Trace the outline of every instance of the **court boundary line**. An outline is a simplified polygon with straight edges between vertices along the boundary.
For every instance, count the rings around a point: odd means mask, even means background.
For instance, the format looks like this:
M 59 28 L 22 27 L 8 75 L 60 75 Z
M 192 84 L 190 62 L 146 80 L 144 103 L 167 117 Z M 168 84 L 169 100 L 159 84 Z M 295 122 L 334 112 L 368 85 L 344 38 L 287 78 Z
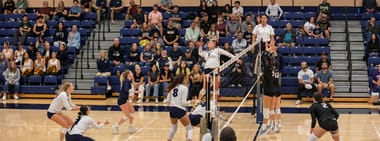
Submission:
M 380 139 L 380 133 L 379 129 L 375 126 L 375 124 L 371 118 L 371 125 L 375 132 L 376 132 L 378 139 Z
M 130 135 L 129 135 L 127 139 L 125 139 L 125 141 L 129 141 L 130 140 L 135 136 L 136 136 L 137 133 L 139 133 L 145 128 L 154 123 L 157 119 L 154 119 L 150 121 L 150 122 L 146 124 L 142 127 L 138 129 L 139 130 L 134 133 Z

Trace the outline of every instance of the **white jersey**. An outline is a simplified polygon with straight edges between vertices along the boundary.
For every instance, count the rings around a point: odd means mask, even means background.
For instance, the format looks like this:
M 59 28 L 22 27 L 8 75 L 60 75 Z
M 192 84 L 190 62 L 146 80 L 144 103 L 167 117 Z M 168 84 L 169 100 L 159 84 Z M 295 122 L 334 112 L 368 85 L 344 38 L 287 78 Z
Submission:
M 179 84 L 170 91 L 167 97 L 168 101 L 170 101 L 171 108 L 172 107 L 176 107 L 182 109 L 186 111 L 186 107 L 184 107 L 190 103 L 188 102 L 187 101 L 188 91 L 188 87 L 182 84 Z
M 71 102 L 71 97 L 68 97 L 66 92 L 61 92 L 58 96 L 54 98 L 48 109 L 48 112 L 53 113 L 57 113 L 61 112 L 64 107 L 67 110 L 72 110 L 72 107 L 76 106 Z
M 205 51 L 201 51 L 203 50 L 199 49 L 199 55 L 205 59 L 206 60 L 204 68 L 207 69 L 212 69 L 216 68 L 220 66 L 220 55 L 224 55 L 229 57 L 232 58 L 235 56 L 228 52 L 223 49 L 218 48 L 214 48 L 216 49 Z
M 264 28 L 262 24 L 257 24 L 259 25 L 256 25 L 252 33 L 254 35 L 256 35 L 256 41 L 259 41 L 261 38 L 263 42 L 269 42 L 271 40 L 271 36 L 275 34 L 274 31 L 274 30 L 271 25 L 269 25 L 267 24 Z
M 73 125 L 73 126 L 69 132 L 67 132 L 71 135 L 77 134 L 82 135 L 83 135 L 83 133 L 87 130 L 91 128 L 101 128 L 105 125 L 101 124 L 97 124 L 91 117 L 84 115 L 82 115 L 80 121 L 75 125 Z

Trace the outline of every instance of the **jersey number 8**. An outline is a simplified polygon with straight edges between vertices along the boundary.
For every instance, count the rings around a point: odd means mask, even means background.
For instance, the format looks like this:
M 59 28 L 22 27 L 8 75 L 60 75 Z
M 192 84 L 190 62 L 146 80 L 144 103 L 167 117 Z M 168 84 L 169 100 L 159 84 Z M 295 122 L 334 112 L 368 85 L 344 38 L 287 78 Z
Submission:
M 173 97 L 177 97 L 178 95 L 178 88 L 174 88 L 176 89 L 173 89 Z

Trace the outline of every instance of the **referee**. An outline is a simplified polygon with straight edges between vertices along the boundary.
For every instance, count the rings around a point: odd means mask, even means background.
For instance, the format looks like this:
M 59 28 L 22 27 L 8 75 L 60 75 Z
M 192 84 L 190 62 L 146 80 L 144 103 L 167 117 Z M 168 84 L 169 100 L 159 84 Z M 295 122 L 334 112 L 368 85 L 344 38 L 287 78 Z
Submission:
M 313 95 L 314 101 L 310 108 L 310 112 L 312 120 L 310 133 L 311 133 L 309 136 L 308 141 L 315 141 L 322 137 L 326 132 L 330 132 L 334 141 L 340 141 L 338 130 L 338 125 L 337 120 L 339 116 L 339 112 L 338 114 L 335 109 L 328 103 L 323 102 L 321 93 L 316 93 Z M 316 124 L 316 120 L 318 120 L 318 122 L 319 126 L 315 126 Z

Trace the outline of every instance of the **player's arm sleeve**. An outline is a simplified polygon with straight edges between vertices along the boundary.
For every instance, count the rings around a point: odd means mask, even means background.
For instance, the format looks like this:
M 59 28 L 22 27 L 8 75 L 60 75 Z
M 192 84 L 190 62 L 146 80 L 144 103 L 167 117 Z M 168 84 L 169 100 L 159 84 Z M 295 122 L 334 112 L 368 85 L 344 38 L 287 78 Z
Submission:
M 230 57 L 228 58 L 231 58 L 236 57 L 234 55 L 228 52 L 223 49 L 218 48 L 220 49 L 217 50 L 221 53 L 220 54 Z
M 329 106 L 332 110 L 334 114 L 336 119 L 340 118 L 339 117 L 339 113 L 329 104 Z
M 89 127 L 92 128 L 97 128 L 98 129 L 103 127 L 105 125 L 101 123 L 102 124 L 97 124 L 92 118 L 88 118 Z
M 184 104 L 184 106 L 189 104 L 187 100 L 188 94 L 188 88 L 186 87 L 182 87 L 184 88 L 180 90 L 182 90 L 181 94 L 182 98 L 181 96 L 181 102 L 183 106 Z
M 311 128 L 314 128 L 316 124 L 316 116 L 314 107 L 313 104 L 310 108 L 311 120 Z
M 69 99 L 68 98 L 66 94 L 60 94 L 59 96 L 60 98 L 63 102 L 64 106 L 66 110 L 72 110 L 72 105 L 73 105 Z

